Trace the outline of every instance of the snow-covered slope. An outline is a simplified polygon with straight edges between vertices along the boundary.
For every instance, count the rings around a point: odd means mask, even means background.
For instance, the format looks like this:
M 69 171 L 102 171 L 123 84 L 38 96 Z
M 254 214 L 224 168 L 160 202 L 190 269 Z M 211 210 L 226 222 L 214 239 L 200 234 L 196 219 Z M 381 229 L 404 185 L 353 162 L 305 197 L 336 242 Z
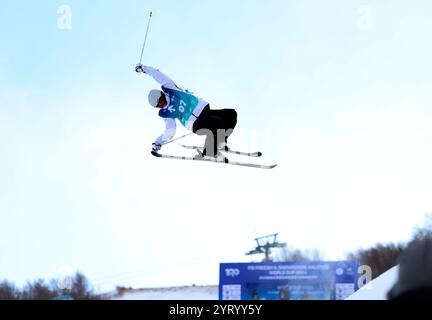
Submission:
M 161 288 L 144 289 L 127 291 L 123 295 L 119 296 L 113 296 L 110 300 L 218 300 L 218 286 L 187 286 L 183 287 Z
M 215 286 L 191 286 L 164 288 L 139 289 L 126 291 L 121 295 L 113 295 L 108 298 L 112 300 L 218 300 L 218 286 L 214 285 Z M 346 300 L 386 300 L 386 295 L 396 281 L 398 274 L 398 266 L 396 266 L 384 273 L 360 289 L 348 298 Z
M 381 275 L 357 291 L 346 300 L 386 300 L 386 293 L 390 290 L 397 280 L 398 274 L 399 266 L 396 266 Z

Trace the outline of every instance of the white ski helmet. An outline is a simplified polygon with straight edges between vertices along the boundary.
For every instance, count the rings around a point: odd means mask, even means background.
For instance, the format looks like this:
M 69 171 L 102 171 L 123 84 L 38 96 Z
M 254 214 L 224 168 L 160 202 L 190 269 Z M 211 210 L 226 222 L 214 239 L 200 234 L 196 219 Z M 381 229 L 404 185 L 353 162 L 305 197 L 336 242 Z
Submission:
M 164 93 L 162 91 L 158 90 L 151 90 L 148 96 L 148 99 L 149 103 L 151 106 L 156 108 L 159 100 Z

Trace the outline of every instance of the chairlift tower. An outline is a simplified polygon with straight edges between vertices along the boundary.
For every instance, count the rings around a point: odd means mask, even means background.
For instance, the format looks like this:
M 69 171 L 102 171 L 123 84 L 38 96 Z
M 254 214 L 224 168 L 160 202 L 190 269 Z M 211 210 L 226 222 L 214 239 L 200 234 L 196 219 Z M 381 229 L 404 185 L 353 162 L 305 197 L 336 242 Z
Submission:
M 257 238 L 255 240 L 257 243 L 257 247 L 254 249 L 246 253 L 246 255 L 260 254 L 264 254 L 265 256 L 263 262 L 271 262 L 272 260 L 270 256 L 272 247 L 273 248 L 282 248 L 286 246 L 286 243 L 281 243 L 277 242 L 277 239 L 278 233 L 274 233 L 276 234 L 273 234 Z

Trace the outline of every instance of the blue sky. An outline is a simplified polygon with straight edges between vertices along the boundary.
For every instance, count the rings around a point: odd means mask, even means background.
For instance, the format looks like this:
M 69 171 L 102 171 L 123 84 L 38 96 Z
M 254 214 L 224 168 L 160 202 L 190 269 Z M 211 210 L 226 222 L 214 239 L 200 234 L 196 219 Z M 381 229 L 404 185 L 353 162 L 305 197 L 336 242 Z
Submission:
M 321 249 L 328 259 L 343 259 L 346 253 L 378 242 L 407 241 L 413 228 L 432 210 L 430 195 L 432 190 L 431 115 L 431 45 L 428 39 L 432 26 L 428 14 L 432 8 L 428 1 L 289 1 L 74 1 L 5 1 L 0 12 L 0 116 L 0 278 L 8 278 L 20 284 L 38 277 L 53 277 L 65 270 L 82 270 L 102 291 L 115 285 L 150 286 L 218 283 L 218 262 L 250 261 L 244 254 L 254 245 L 253 238 L 278 231 L 282 240 L 295 247 Z M 169 162 L 150 157 L 151 144 L 163 129 L 163 123 L 145 101 L 148 91 L 158 86 L 153 80 L 135 73 L 150 10 L 154 12 L 143 63 L 162 69 L 181 87 L 188 88 L 217 108 L 236 107 L 240 121 L 230 143 L 236 148 L 264 152 L 263 163 L 279 162 L 278 169 L 268 172 L 204 164 Z M 72 10 L 72 30 L 59 30 L 57 8 L 66 3 Z M 188 152 L 173 144 L 161 151 L 182 154 Z M 202 139 L 193 137 L 184 142 L 201 143 Z

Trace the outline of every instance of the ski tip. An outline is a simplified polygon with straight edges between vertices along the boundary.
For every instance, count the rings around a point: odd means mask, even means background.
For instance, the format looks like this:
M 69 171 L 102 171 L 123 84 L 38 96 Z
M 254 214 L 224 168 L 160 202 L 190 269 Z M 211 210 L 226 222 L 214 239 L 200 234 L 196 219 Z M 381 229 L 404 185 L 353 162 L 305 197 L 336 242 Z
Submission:
M 263 155 L 262 152 L 258 152 L 257 155 L 259 157 L 261 157 Z
M 266 166 L 263 168 L 268 169 L 273 169 L 279 165 L 275 164 L 273 165 Z
M 160 158 L 163 156 L 158 153 L 154 151 L 152 151 L 151 154 L 156 157 Z

